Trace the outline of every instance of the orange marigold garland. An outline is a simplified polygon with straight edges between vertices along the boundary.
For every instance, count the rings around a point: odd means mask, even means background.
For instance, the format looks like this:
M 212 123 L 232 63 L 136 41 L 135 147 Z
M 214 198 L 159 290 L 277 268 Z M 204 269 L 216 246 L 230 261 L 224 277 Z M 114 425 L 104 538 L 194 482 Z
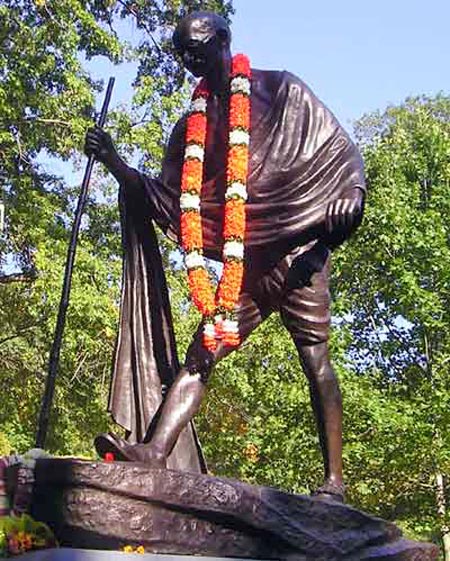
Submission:
M 243 55 L 236 55 L 232 61 L 230 84 L 229 123 L 229 140 L 227 166 L 223 237 L 224 243 L 223 255 L 224 267 L 217 291 L 214 290 L 207 271 L 203 254 L 202 228 L 200 214 L 200 200 L 203 176 L 203 167 L 207 126 L 207 101 L 210 94 L 203 79 L 195 89 L 187 122 L 185 142 L 185 150 L 181 184 L 181 235 L 188 275 L 189 285 L 192 299 L 204 318 L 204 328 L 203 341 L 205 347 L 211 351 L 216 350 L 218 338 L 230 346 L 238 346 L 240 342 L 237 321 L 234 312 L 240 293 L 243 278 L 244 264 L 245 205 L 247 198 L 247 182 L 250 135 L 250 99 L 251 73 L 249 59 Z

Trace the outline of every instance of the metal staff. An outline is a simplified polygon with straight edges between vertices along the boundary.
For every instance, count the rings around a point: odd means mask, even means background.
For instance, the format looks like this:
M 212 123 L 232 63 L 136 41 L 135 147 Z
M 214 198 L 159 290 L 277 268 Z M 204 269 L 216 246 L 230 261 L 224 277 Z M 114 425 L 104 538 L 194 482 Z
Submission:
M 50 353 L 47 379 L 40 412 L 38 424 L 38 430 L 36 438 L 36 446 L 40 448 L 44 447 L 47 434 L 50 413 L 54 392 L 60 353 L 65 323 L 66 313 L 68 306 L 71 286 L 73 267 L 76 250 L 78 234 L 80 226 L 82 214 L 86 203 L 90 179 L 95 159 L 93 155 L 90 154 L 86 167 L 76 210 L 67 257 L 62 291 L 52 348 Z M 109 80 L 104 100 L 98 122 L 98 127 L 103 127 L 105 123 L 109 104 L 115 79 L 112 76 Z

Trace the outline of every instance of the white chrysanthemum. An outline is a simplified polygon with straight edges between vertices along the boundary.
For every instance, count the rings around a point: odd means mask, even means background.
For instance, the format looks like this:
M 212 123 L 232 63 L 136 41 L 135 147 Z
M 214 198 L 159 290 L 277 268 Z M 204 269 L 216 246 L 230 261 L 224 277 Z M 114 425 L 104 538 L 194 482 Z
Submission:
M 180 198 L 180 207 L 182 211 L 191 210 L 200 210 L 200 199 L 199 195 L 195 194 L 187 193 L 183 193 Z
M 196 158 L 203 162 L 204 156 L 204 148 L 196 144 L 190 144 L 186 147 L 185 152 L 185 159 L 190 158 Z
M 189 269 L 193 268 L 204 267 L 205 263 L 203 255 L 201 254 L 197 251 L 192 251 L 188 253 L 187 253 L 185 257 L 185 263 L 187 268 Z
M 247 195 L 246 186 L 239 182 L 234 182 L 227 188 L 225 196 L 226 199 L 230 199 L 236 196 L 237 196 L 244 200 L 245 202 L 247 199 Z
M 239 332 L 238 327 L 238 322 L 235 320 L 225 319 L 223 323 L 223 331 L 229 333 L 237 333 Z
M 205 113 L 207 108 L 207 102 L 205 98 L 200 97 L 192 101 L 191 106 L 191 110 L 197 112 L 201 112 Z
M 248 146 L 250 141 L 250 136 L 248 132 L 238 129 L 232 129 L 234 130 L 230 131 L 229 138 L 229 142 L 231 145 L 242 144 Z
M 244 246 L 242 242 L 233 240 L 225 242 L 224 246 L 223 251 L 224 258 L 228 258 L 233 257 L 239 259 L 243 259 L 244 255 Z
M 243 93 L 247 95 L 250 95 L 250 81 L 247 77 L 237 76 L 231 80 L 231 84 L 230 85 L 232 94 L 233 93 Z
M 211 337 L 215 337 L 216 333 L 215 332 L 215 328 L 214 324 L 210 323 L 205 323 L 203 329 L 203 333 L 207 336 Z

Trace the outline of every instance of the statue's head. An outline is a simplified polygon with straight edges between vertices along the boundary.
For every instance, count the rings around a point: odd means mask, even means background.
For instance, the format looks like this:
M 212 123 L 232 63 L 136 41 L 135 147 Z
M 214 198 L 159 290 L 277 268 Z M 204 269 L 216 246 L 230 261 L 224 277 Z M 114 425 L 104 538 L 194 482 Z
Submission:
M 231 34 L 228 24 L 224 18 L 212 12 L 198 11 L 188 15 L 180 21 L 173 35 L 173 43 L 176 50 L 181 57 L 186 68 L 196 77 L 205 77 L 224 68 L 231 58 L 230 50 Z

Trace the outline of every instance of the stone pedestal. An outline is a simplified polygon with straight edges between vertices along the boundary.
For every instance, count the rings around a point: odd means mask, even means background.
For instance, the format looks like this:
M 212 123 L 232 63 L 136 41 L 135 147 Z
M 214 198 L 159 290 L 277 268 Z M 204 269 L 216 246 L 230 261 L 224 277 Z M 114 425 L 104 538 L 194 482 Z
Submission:
M 34 551 L 14 557 L 14 561 L 231 561 L 226 558 L 175 555 L 150 554 L 142 554 L 137 558 L 134 553 L 127 553 L 108 550 L 94 550 L 71 548 L 62 547 L 58 548 Z M 249 561 L 234 557 L 233 561 Z
M 433 545 L 404 540 L 396 526 L 346 505 L 283 492 L 270 488 L 253 486 L 237 481 L 178 471 L 154 469 L 138 464 L 118 462 L 109 463 L 59 459 L 47 459 L 37 461 L 32 509 L 32 516 L 50 525 L 61 544 L 77 548 L 118 550 L 125 545 L 143 545 L 146 551 L 152 553 L 308 561 L 370 561 L 432 561 L 438 558 L 438 548 Z

